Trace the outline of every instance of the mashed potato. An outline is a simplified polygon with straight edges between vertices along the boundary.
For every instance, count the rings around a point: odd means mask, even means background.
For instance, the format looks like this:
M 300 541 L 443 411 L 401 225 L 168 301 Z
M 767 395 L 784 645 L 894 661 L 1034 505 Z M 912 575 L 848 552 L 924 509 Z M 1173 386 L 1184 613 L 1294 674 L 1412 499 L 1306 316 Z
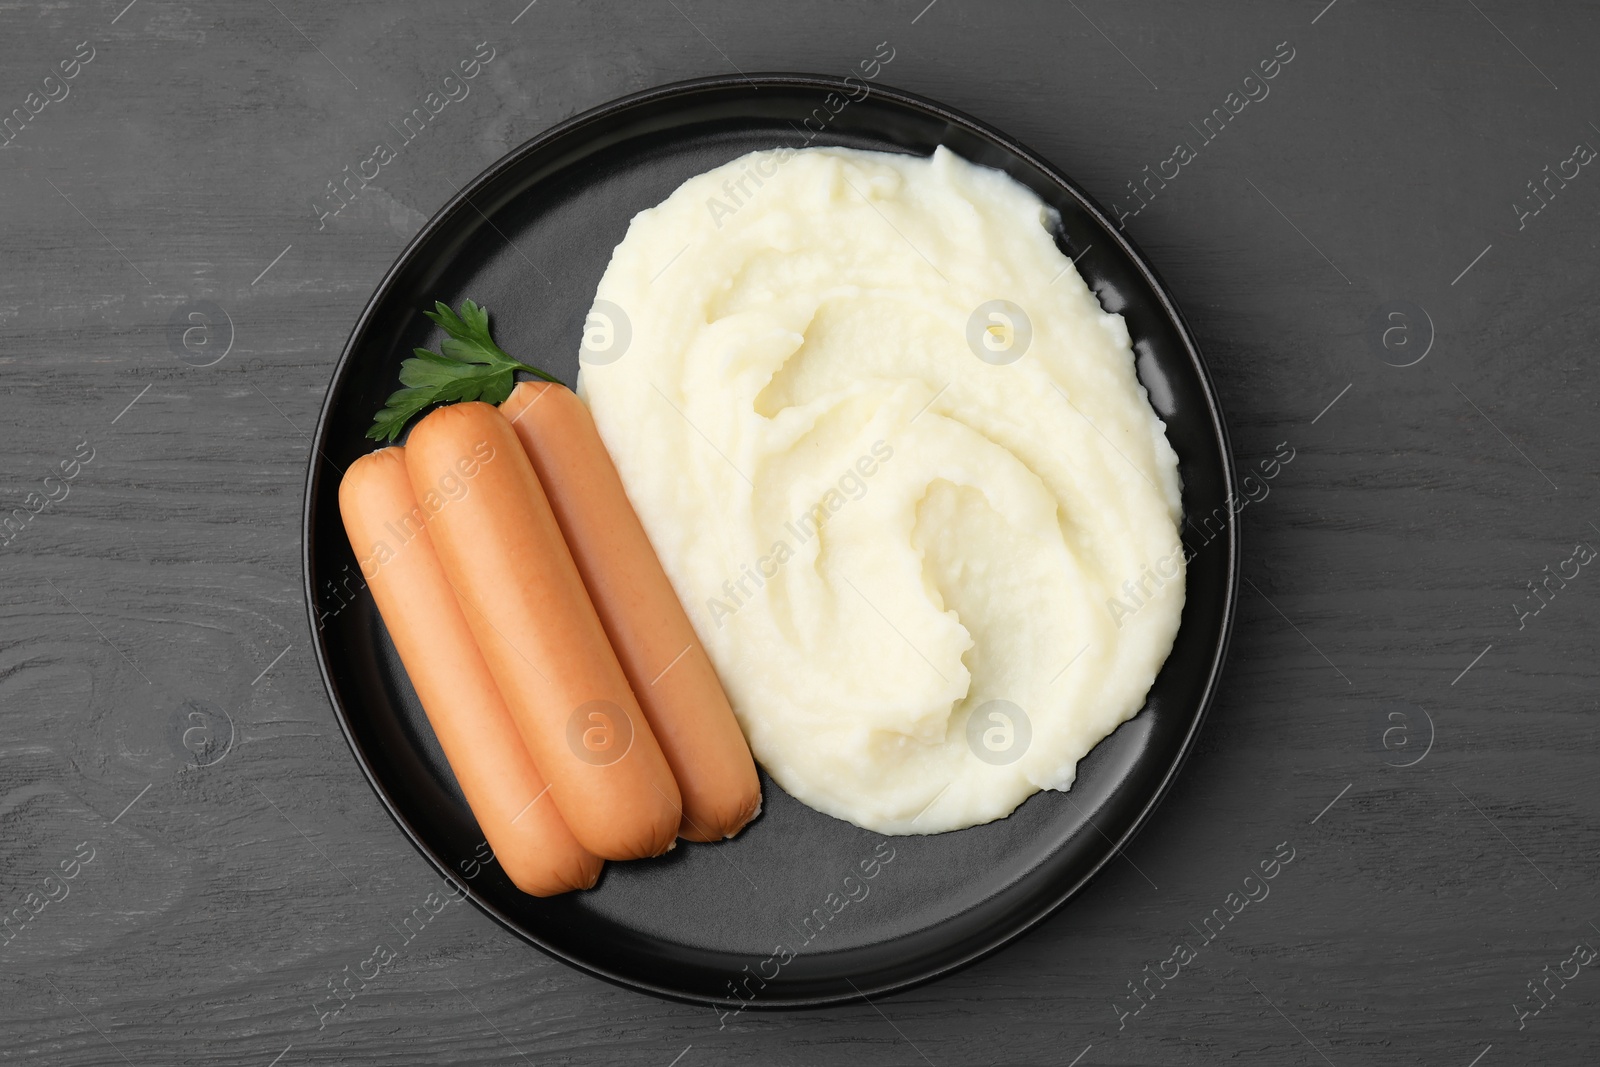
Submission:
M 1003 818 L 1036 790 L 1069 788 L 1079 759 L 1138 709 L 1173 644 L 1184 600 L 1177 460 L 1137 378 L 1124 320 L 1103 310 L 1051 237 L 1052 214 L 1037 196 L 1000 172 L 975 166 L 942 149 L 929 158 L 819 148 L 753 153 L 686 182 L 659 206 L 637 214 L 601 281 L 586 329 L 579 383 L 638 513 L 722 679 L 757 759 L 783 788 L 811 807 L 883 834 L 935 833 Z

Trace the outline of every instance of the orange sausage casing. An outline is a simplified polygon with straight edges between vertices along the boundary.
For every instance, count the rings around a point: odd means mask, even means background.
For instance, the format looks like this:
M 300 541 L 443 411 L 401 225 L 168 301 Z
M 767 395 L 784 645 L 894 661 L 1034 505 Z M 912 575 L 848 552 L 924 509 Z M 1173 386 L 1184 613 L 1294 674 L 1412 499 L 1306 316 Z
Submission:
M 673 771 L 682 796 L 684 818 L 678 834 L 691 841 L 711 841 L 733 836 L 761 810 L 760 786 L 751 754 L 720 682 L 632 506 L 585 403 L 564 386 L 529 381 L 518 386 L 501 407 L 528 453 L 610 641 Z
M 669 767 L 607 639 L 537 477 L 512 427 L 495 407 L 478 401 L 439 407 L 413 427 L 404 452 L 412 487 L 427 511 L 428 528 L 443 569 L 456 590 L 484 658 L 539 769 L 549 783 L 551 797 L 578 842 L 601 858 L 620 860 L 658 855 L 672 846 L 681 817 L 680 794 Z
M 403 448 L 387 448 L 356 460 L 345 474 L 338 491 L 344 526 L 380 613 L 448 761 L 498 863 L 519 890 L 543 897 L 594 885 L 603 862 L 579 845 L 546 792 L 546 783 L 521 738 L 436 555 L 408 475 Z

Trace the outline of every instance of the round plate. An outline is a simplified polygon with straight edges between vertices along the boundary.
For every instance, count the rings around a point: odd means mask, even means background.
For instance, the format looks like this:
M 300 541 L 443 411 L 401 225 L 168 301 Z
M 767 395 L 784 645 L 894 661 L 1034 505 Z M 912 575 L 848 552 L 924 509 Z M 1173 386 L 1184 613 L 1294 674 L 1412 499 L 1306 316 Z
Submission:
M 1179 311 L 1145 259 L 1078 186 L 1025 147 L 967 116 L 909 93 L 817 75 L 766 75 L 698 80 L 650 90 L 585 113 L 528 142 L 489 168 L 437 214 L 402 253 L 364 310 L 338 363 L 315 436 L 304 515 L 304 577 L 319 664 L 346 739 L 377 794 L 418 850 L 490 916 L 540 949 L 600 977 L 649 993 L 732 1009 L 817 1005 L 904 988 L 969 963 L 1016 937 L 1075 894 L 1135 833 L 1174 779 L 1215 691 L 1234 615 L 1238 549 L 1230 450 L 1211 380 Z M 937 836 L 885 838 L 808 809 L 763 777 L 765 813 L 735 840 L 713 845 L 683 844 L 660 859 L 608 865 L 596 890 L 544 900 L 522 895 L 480 851 L 481 837 L 363 584 L 340 522 L 336 491 L 342 469 L 374 446 L 362 437 L 413 347 L 436 345 L 438 334 L 419 309 L 470 297 L 490 309 L 497 340 L 506 350 L 576 383 L 581 331 L 598 282 L 635 213 L 663 201 L 682 181 L 752 150 L 791 145 L 814 144 L 927 155 L 941 143 L 972 162 L 1004 170 L 1061 211 L 1060 241 L 1104 306 L 1126 318 L 1141 379 L 1179 457 L 1191 560 L 1181 630 L 1143 710 L 1088 754 L 1069 794 L 1037 793 L 1006 820 Z

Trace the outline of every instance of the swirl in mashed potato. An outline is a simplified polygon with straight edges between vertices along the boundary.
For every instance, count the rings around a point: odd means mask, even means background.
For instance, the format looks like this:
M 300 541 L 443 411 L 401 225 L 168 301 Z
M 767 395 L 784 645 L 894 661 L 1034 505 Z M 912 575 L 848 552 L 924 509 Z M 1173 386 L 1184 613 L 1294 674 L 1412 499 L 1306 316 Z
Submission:
M 1068 789 L 1080 758 L 1138 710 L 1173 644 L 1185 598 L 1177 460 L 1138 380 L 1123 318 L 1105 312 L 1052 238 L 1053 214 L 1036 195 L 1010 178 L 941 149 L 929 158 L 819 148 L 753 153 L 685 182 L 663 204 L 637 214 L 598 287 L 590 326 L 605 327 L 613 351 L 587 341 L 579 383 L 636 509 L 722 680 L 757 759 L 784 789 L 813 808 L 884 834 L 935 833 L 1003 818 L 1038 789 Z

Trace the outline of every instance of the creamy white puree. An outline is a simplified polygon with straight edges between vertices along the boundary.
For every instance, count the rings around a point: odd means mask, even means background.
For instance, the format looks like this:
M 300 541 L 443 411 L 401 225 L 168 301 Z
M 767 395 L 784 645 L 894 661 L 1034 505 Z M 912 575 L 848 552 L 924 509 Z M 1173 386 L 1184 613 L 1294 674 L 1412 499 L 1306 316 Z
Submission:
M 884 834 L 936 833 L 1002 818 L 1036 790 L 1069 788 L 1079 759 L 1139 709 L 1176 635 L 1184 598 L 1177 460 L 1138 380 L 1123 318 L 1105 312 L 1052 238 L 1053 213 L 1020 183 L 941 149 L 929 158 L 819 148 L 754 153 L 687 181 L 659 206 L 637 214 L 600 283 L 588 323 L 579 383 L 638 513 L 724 684 L 757 759 L 786 791 L 818 810 Z M 1025 313 L 1032 337 L 1013 310 L 993 319 L 974 312 L 999 300 Z

